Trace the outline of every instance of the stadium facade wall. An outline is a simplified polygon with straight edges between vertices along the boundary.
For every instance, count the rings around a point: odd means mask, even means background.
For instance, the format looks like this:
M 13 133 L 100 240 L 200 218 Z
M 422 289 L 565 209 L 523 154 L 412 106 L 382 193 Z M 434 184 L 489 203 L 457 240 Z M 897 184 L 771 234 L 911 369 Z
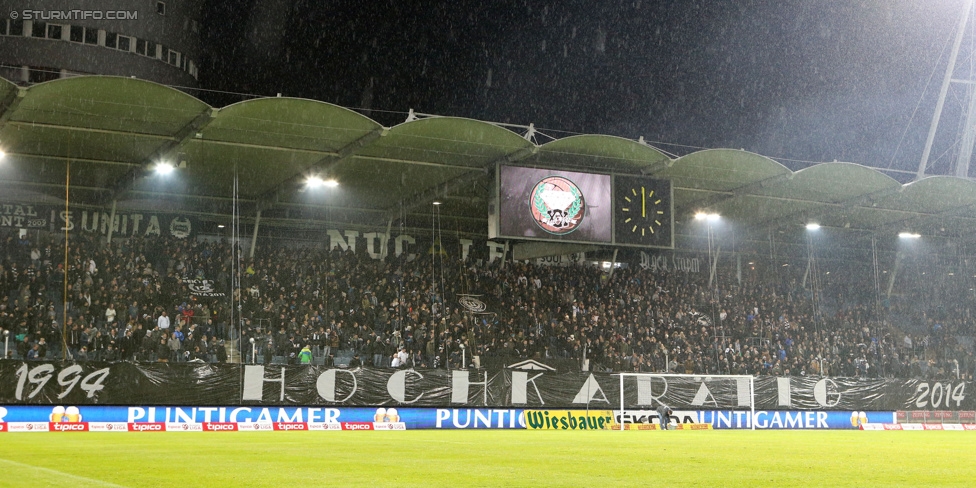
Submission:
M 303 365 L 266 367 L 250 365 L 175 363 L 55 363 L 0 362 L 0 405 L 119 405 L 204 406 L 217 405 L 276 406 L 393 407 L 597 409 L 620 408 L 619 375 L 607 373 L 567 373 L 505 369 L 490 371 L 367 368 L 345 369 Z M 930 382 L 921 380 L 796 377 L 756 377 L 755 382 L 755 409 L 762 410 L 835 411 L 976 410 L 972 383 L 957 381 Z M 664 377 L 625 378 L 625 408 L 652 408 L 662 402 L 677 410 L 749 410 L 748 379 L 720 377 Z

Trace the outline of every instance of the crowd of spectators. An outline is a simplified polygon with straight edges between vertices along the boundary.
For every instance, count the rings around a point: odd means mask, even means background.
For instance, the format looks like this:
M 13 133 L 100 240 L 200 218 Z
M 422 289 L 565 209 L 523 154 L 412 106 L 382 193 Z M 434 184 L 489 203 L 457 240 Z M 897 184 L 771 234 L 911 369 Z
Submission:
M 847 303 L 842 307 L 815 307 L 811 293 L 788 275 L 745 274 L 740 282 L 729 272 L 709 288 L 706 273 L 662 273 L 634 266 L 609 269 L 588 265 L 564 267 L 471 259 L 463 263 L 438 253 L 409 260 L 404 256 L 375 260 L 356 252 L 281 245 L 258 247 L 254 260 L 243 259 L 235 266 L 229 243 L 216 241 L 126 238 L 107 244 L 103 237 L 73 236 L 67 255 L 68 281 L 64 281 L 64 246 L 55 239 L 39 242 L 9 234 L 0 241 L 0 325 L 10 342 L 7 358 L 32 360 L 59 359 L 110 361 L 228 361 L 228 349 L 239 349 L 242 361 L 366 365 L 382 367 L 455 368 L 478 367 L 492 359 L 570 360 L 594 370 L 719 374 L 972 378 L 973 345 L 957 338 L 973 335 L 968 309 L 961 306 L 921 320 L 920 333 L 910 335 L 884 321 L 885 309 L 870 303 Z M 208 280 L 222 296 L 195 296 L 189 284 Z M 484 310 L 467 310 L 457 298 L 464 295 L 484 304 Z
M 0 242 L 0 327 L 3 331 L 7 358 L 35 360 L 60 359 L 107 361 L 226 361 L 226 328 L 215 325 L 228 323 L 223 315 L 229 306 L 214 300 L 194 300 L 188 293 L 182 278 L 206 275 L 221 276 L 231 262 L 219 257 L 229 253 L 229 246 L 176 240 L 168 241 L 132 239 L 115 241 L 111 247 L 86 235 L 74 236 L 67 253 L 68 283 L 64 278 L 65 247 L 56 240 L 37 245 L 26 238 L 6 236 Z

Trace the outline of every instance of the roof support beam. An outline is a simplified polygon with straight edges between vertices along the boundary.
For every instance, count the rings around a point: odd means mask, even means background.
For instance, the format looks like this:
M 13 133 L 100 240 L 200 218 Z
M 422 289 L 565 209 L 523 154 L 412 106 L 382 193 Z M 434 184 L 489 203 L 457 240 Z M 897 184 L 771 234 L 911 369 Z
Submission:
M 26 181 L 8 180 L 0 180 L 0 187 L 27 187 L 48 188 L 64 190 L 65 186 L 63 183 L 47 183 Z M 82 186 L 72 184 L 70 189 L 103 193 L 108 191 L 108 189 L 100 187 Z M 64 198 L 63 191 L 60 197 L 63 203 Z
M 532 146 L 520 149 L 504 157 L 487 164 L 480 168 L 472 168 L 466 173 L 437 185 L 415 193 L 404 199 L 397 205 L 386 210 L 387 218 L 397 218 L 401 213 L 405 214 L 418 206 L 428 203 L 433 198 L 445 195 L 449 192 L 477 178 L 486 174 L 500 164 L 509 164 L 523 160 L 537 153 L 539 146 Z
M 757 190 L 775 185 L 775 184 L 792 179 L 794 173 L 787 173 L 767 178 L 732 189 L 730 193 L 717 194 L 691 203 L 676 210 L 676 214 L 692 208 L 708 209 L 720 203 L 731 200 L 736 201 L 740 200 L 743 196 L 748 196 Z
M 64 162 L 68 161 L 75 162 L 80 162 L 113 166 L 124 166 L 128 167 L 137 166 L 140 164 L 127 161 L 118 161 L 84 158 L 80 158 L 61 156 L 38 154 L 34 154 L 15 152 L 8 152 L 5 154 L 9 157 L 13 157 L 32 158 L 54 160 Z
M 0 100 L 0 128 L 7 124 L 9 120 L 27 94 L 27 90 L 24 88 L 20 88 L 11 91 L 3 100 Z
M 132 169 L 110 186 L 110 191 L 107 198 L 100 204 L 105 204 L 109 201 L 116 200 L 131 188 L 137 180 L 144 176 L 151 170 L 151 166 L 183 145 L 211 122 L 217 112 L 213 109 L 207 109 L 192 120 L 171 137 L 166 137 L 167 141 L 136 167 Z
M 966 204 L 968 205 L 955 206 L 939 212 L 929 214 L 923 213 L 917 213 L 905 218 L 883 224 L 877 231 L 879 234 L 888 232 L 912 230 L 912 223 L 920 219 L 938 219 L 943 218 L 965 209 L 972 209 L 976 204 Z M 961 215 L 960 218 L 966 218 Z
M 325 157 L 335 157 L 338 153 L 331 151 L 326 151 L 310 149 L 285 147 L 281 146 L 272 146 L 229 141 L 225 141 L 201 138 L 194 141 L 198 143 L 229 146 L 242 148 L 281 151 L 317 155 Z
M 658 172 L 671 167 L 674 163 L 674 160 L 668 159 L 663 160 L 652 164 L 647 167 L 640 170 L 641 175 L 646 176 L 651 176 Z
M 403 159 L 368 156 L 360 156 L 358 155 L 353 158 L 371 161 L 404 164 L 419 166 L 423 166 L 436 167 L 450 169 L 468 170 L 477 169 L 470 166 L 460 165 L 452 165 L 452 164 L 427 161 L 407 160 Z
M 301 172 L 293 175 L 256 198 L 257 204 L 257 210 L 267 210 L 274 207 L 279 201 L 282 194 L 299 186 L 303 178 L 312 173 L 326 173 L 335 166 L 351 158 L 378 139 L 388 133 L 388 128 L 382 127 L 369 132 L 334 152 L 322 152 L 324 156 Z
M 898 186 L 857 196 L 834 203 L 820 203 L 816 209 L 810 210 L 802 210 L 794 212 L 775 218 L 766 220 L 757 224 L 757 227 L 770 227 L 777 228 L 786 223 L 792 221 L 804 221 L 821 217 L 827 214 L 838 210 L 843 211 L 848 211 L 855 208 L 869 204 L 879 199 L 902 191 L 903 186 Z
M 62 125 L 36 122 L 20 121 L 8 121 L 7 124 L 13 126 L 23 126 L 33 128 L 47 128 L 61 130 L 105 134 L 129 137 L 144 138 L 170 141 L 174 140 L 174 137 L 162 134 L 158 134 L 134 132 L 106 129 Z

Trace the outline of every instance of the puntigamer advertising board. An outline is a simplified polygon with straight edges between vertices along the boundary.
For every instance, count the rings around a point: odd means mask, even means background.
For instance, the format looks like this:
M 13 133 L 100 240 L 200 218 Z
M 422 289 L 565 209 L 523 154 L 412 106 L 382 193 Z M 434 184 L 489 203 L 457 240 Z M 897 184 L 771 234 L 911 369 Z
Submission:
M 302 407 L 215 406 L 206 407 L 180 406 L 0 406 L 0 432 L 29 432 L 116 431 L 121 432 L 204 431 L 383 430 L 444 429 L 616 430 L 621 424 L 658 425 L 658 414 L 651 410 L 625 410 L 622 416 L 619 410 L 598 410 L 403 408 L 339 408 L 315 406 Z M 895 412 L 789 411 L 755 411 L 755 429 L 856 429 L 867 423 L 892 423 L 896 421 Z M 672 423 L 707 425 L 715 429 L 751 429 L 750 411 L 708 410 L 677 410 L 670 419 Z

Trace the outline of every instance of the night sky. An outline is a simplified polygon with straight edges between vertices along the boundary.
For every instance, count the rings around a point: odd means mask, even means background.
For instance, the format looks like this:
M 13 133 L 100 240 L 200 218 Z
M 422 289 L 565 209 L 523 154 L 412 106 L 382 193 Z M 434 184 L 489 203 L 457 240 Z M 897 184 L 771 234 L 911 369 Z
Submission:
M 201 76 L 203 88 L 258 95 L 307 97 L 356 108 L 387 126 L 403 122 L 406 110 L 526 125 L 530 123 L 559 138 L 570 132 L 599 133 L 645 139 L 674 154 L 684 154 L 703 147 L 742 148 L 778 159 L 795 169 L 806 164 L 787 160 L 844 161 L 915 171 L 948 57 L 948 45 L 961 12 L 962 0 L 774 1 L 484 1 L 454 0 L 442 2 L 271 0 L 210 1 L 204 18 L 206 50 Z M 208 103 L 222 105 L 242 100 L 240 95 L 203 94 Z M 949 173 L 951 149 L 930 172 Z M 958 111 L 961 91 L 951 93 L 947 106 Z

